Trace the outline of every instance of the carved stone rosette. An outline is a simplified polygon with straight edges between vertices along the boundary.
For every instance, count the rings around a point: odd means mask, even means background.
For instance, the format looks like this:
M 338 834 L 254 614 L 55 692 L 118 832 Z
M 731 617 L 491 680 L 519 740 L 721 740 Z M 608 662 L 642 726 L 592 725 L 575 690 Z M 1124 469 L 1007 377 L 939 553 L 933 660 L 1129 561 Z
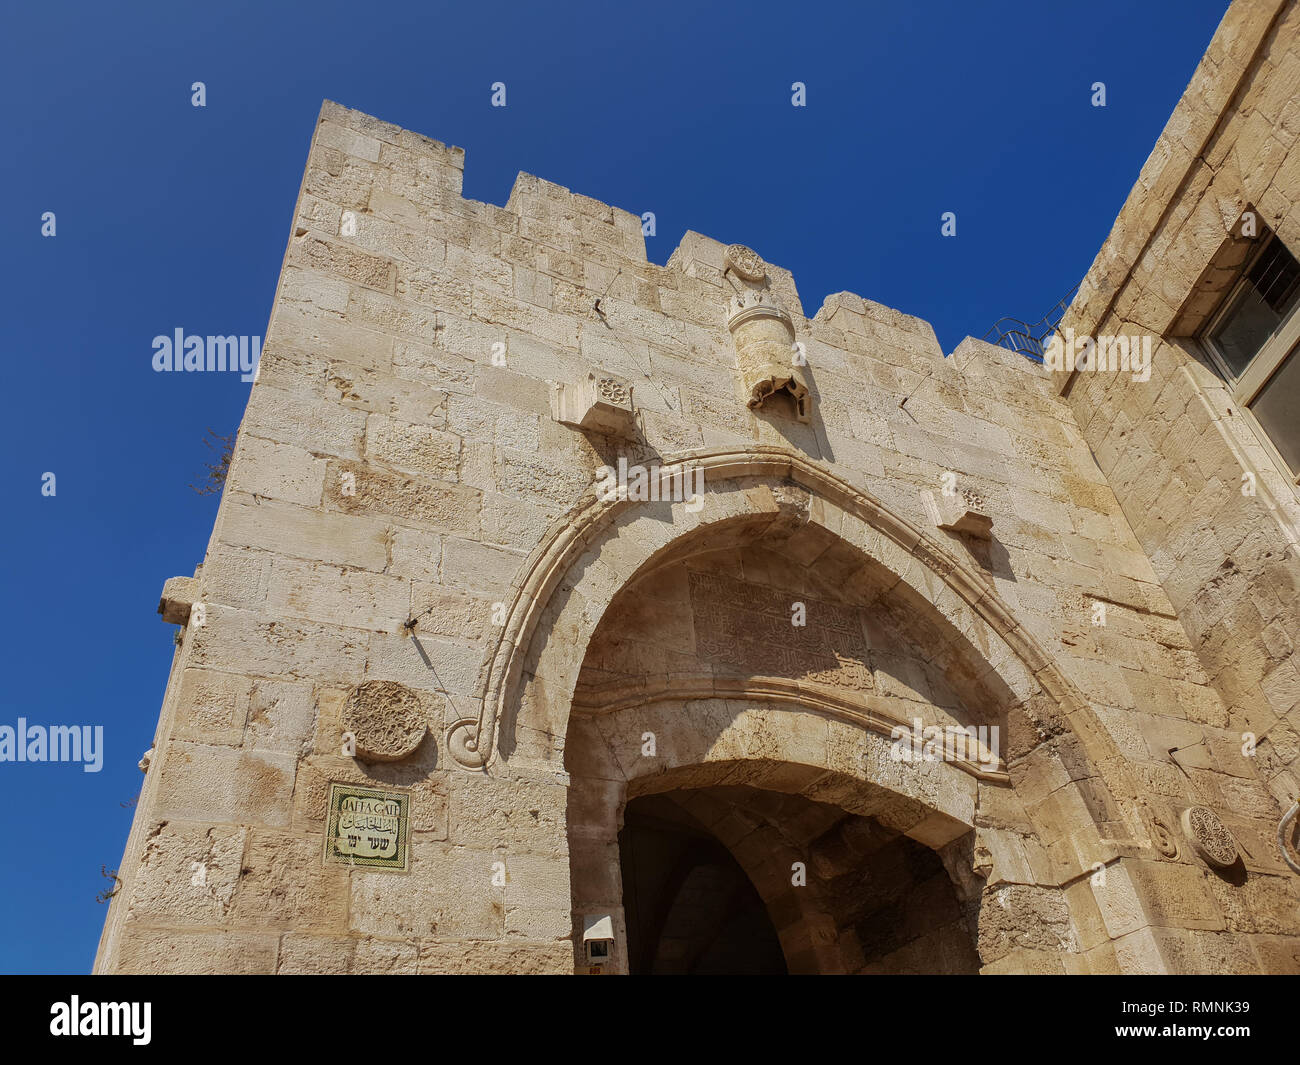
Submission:
M 1197 852 L 1207 863 L 1220 868 L 1228 868 L 1238 861 L 1239 851 L 1237 843 L 1218 815 L 1210 808 L 1203 806 L 1194 806 L 1183 811 L 1181 819 L 1183 829 Z
M 736 348 L 738 365 L 748 397 L 747 406 L 751 409 L 760 408 L 772 394 L 784 391 L 792 397 L 799 422 L 810 421 L 811 405 L 807 383 L 796 360 L 795 335 L 791 317 L 774 295 L 764 290 L 746 289 L 732 297 L 727 325 Z
M 728 266 L 740 277 L 746 281 L 757 284 L 762 283 L 766 277 L 766 270 L 765 265 L 761 257 L 749 247 L 739 244 L 733 244 L 726 249 L 725 258 Z
M 399 683 L 385 680 L 371 680 L 358 685 L 348 696 L 342 711 L 342 727 L 355 738 L 356 754 L 363 760 L 381 762 L 400 761 L 412 755 L 423 740 L 428 728 L 429 714 L 419 694 Z

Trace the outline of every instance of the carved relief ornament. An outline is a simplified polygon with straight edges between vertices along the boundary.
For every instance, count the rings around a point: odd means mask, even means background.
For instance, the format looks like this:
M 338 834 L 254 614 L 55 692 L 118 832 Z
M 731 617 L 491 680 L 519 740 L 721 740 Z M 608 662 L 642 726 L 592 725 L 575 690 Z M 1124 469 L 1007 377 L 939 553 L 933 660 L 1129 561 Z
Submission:
M 1183 811 L 1181 818 L 1182 827 L 1198 854 L 1211 865 L 1226 869 L 1236 863 L 1239 853 L 1238 845 L 1230 832 L 1216 813 L 1207 806 L 1194 806 Z

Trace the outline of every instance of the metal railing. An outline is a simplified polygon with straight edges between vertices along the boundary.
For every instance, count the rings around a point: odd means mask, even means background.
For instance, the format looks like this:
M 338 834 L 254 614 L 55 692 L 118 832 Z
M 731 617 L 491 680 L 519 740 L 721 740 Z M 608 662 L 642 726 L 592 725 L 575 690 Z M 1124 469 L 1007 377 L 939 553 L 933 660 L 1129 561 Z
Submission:
M 1021 354 L 1033 361 L 1043 362 L 1044 344 L 1056 328 L 1080 288 L 1077 282 L 1056 305 L 1041 319 L 1032 325 L 1021 320 L 1009 317 L 1000 318 L 983 336 L 983 340 Z

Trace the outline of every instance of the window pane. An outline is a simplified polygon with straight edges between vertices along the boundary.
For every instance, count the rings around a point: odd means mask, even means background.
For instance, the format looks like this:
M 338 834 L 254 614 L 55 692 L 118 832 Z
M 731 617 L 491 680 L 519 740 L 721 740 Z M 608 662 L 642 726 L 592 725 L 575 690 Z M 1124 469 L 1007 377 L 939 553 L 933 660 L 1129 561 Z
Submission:
M 1257 289 L 1248 283 L 1243 289 L 1221 325 L 1211 338 L 1234 378 L 1239 378 L 1251 360 L 1275 330 L 1281 318 L 1263 299 Z
M 1280 317 L 1284 317 L 1293 305 L 1300 290 L 1300 265 L 1279 241 L 1274 240 L 1252 267 L 1249 276 L 1251 282 L 1260 293 L 1265 301 Z
M 1239 293 L 1219 326 L 1210 337 L 1234 378 L 1239 378 L 1249 363 L 1300 299 L 1300 265 L 1281 243 L 1274 239 L 1252 266 Z
M 1289 355 L 1249 407 L 1282 457 L 1294 474 L 1300 474 L 1300 347 Z

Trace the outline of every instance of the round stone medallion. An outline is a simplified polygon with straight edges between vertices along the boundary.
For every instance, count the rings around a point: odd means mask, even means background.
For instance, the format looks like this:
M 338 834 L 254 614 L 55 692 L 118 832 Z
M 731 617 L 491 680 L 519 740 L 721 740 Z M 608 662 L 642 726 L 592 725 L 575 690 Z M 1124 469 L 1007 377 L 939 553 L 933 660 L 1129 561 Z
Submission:
M 1222 868 L 1230 867 L 1238 860 L 1238 848 L 1232 835 L 1215 812 L 1206 806 L 1193 806 L 1184 811 L 1181 816 L 1182 827 L 1198 853 L 1210 864 Z
M 426 734 L 428 726 L 427 714 L 421 699 L 414 691 L 394 681 L 372 680 L 359 685 L 349 695 L 342 712 L 342 727 L 355 736 L 357 757 L 373 761 L 398 761 L 414 753 Z
M 748 247 L 740 244 L 729 246 L 726 252 L 726 259 L 729 264 L 742 279 L 755 283 L 760 282 L 767 276 L 764 262 L 758 254 Z

